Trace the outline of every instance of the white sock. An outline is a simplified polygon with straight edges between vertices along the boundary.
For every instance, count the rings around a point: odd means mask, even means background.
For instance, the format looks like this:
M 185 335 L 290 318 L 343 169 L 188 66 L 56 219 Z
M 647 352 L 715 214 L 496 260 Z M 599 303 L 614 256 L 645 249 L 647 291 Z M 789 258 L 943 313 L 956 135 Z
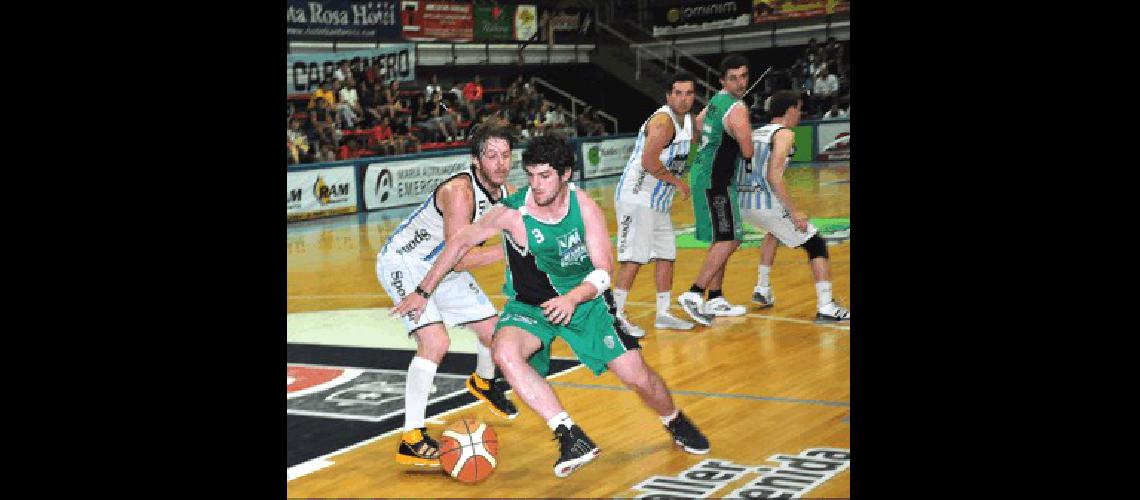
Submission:
M 668 291 L 664 292 L 660 292 L 656 294 L 656 314 L 659 316 L 664 315 L 668 315 L 670 307 L 671 297 L 671 292 Z
M 620 313 L 624 312 L 624 306 L 629 293 L 628 290 L 623 290 L 615 288 L 613 290 L 613 294 L 617 311 Z
M 832 295 L 831 282 L 827 281 L 820 281 L 815 283 L 817 293 L 818 309 L 822 310 L 824 306 L 829 305 L 832 301 Z
M 659 416 L 659 417 L 664 425 L 668 425 L 674 418 L 676 418 L 679 413 L 679 409 L 675 409 L 675 411 L 671 414 L 667 416 Z
M 477 359 L 476 370 L 476 374 L 480 377 L 486 380 L 490 380 L 494 378 L 495 367 L 493 363 L 492 356 L 490 349 L 482 344 L 477 338 L 476 340 Z
M 407 375 L 405 398 L 405 416 L 404 431 L 411 430 L 417 428 L 425 427 L 425 413 L 430 391 L 436 370 L 438 365 L 427 359 L 416 356 L 410 363 Z
M 553 417 L 546 422 L 551 430 L 555 430 L 560 425 L 565 425 L 568 429 L 575 424 L 569 416 L 567 412 L 563 411 Z
M 758 265 L 758 275 L 757 288 L 760 289 L 760 288 L 767 289 L 770 285 L 769 278 L 771 267 L 763 265 Z

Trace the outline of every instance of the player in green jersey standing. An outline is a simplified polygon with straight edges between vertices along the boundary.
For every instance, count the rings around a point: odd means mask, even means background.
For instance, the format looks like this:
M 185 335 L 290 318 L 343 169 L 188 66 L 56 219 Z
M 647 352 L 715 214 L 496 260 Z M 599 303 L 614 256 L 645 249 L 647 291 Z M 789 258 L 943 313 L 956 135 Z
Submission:
M 690 179 L 697 239 L 711 244 L 698 275 L 689 291 L 678 296 L 678 303 L 693 320 L 708 327 L 715 316 L 739 316 L 745 314 L 746 307 L 728 303 L 721 290 L 728 257 L 740 246 L 743 236 L 743 228 L 738 206 L 735 185 L 736 172 L 742 162 L 750 161 L 753 153 L 749 112 L 742 99 L 748 87 L 749 73 L 748 61 L 742 56 L 733 54 L 726 57 L 720 64 L 722 89 L 712 98 L 696 120 L 700 136 L 699 144 L 690 174 Z M 707 289 L 708 301 L 703 300 Z
M 521 157 L 529 185 L 508 196 L 479 219 L 447 241 L 443 251 L 417 287 L 393 311 L 392 315 L 408 315 L 414 322 L 437 285 L 470 247 L 502 231 L 508 265 L 504 293 L 509 297 L 497 324 L 492 350 L 494 359 L 522 401 L 547 421 L 560 445 L 560 455 L 554 465 L 554 475 L 563 478 L 595 458 L 600 450 L 570 418 L 544 376 L 548 373 L 551 344 L 555 337 L 562 337 L 579 359 L 598 376 L 608 368 L 658 415 L 675 443 L 691 454 L 707 454 L 710 448 L 707 439 L 677 407 L 663 380 L 643 359 L 637 339 L 629 335 L 616 318 L 616 307 L 609 289 L 613 255 L 604 215 L 597 203 L 569 182 L 574 161 L 573 150 L 565 139 L 554 134 L 533 138 Z

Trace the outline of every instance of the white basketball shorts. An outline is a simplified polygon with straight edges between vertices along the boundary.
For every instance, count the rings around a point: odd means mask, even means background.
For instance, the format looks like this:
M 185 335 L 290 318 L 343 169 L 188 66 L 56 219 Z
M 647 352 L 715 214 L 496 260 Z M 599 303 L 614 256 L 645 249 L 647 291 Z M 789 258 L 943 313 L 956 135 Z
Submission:
M 670 213 L 657 211 L 646 206 L 618 201 L 614 203 L 617 220 L 617 253 L 619 262 L 633 262 L 644 265 L 653 259 L 676 260 L 676 245 Z
M 802 233 L 796 230 L 789 213 L 788 215 L 782 207 L 774 209 L 740 209 L 741 217 L 750 224 L 763 229 L 772 234 L 784 245 L 790 247 L 799 247 L 817 233 L 817 229 L 809 222 L 807 227 L 807 231 Z
M 418 321 L 413 323 L 406 316 L 402 319 L 409 333 L 428 324 L 441 322 L 450 325 L 459 325 L 497 316 L 497 310 L 469 272 L 450 272 L 433 292 Z M 413 256 L 400 255 L 393 251 L 377 254 L 376 272 L 378 279 L 394 304 L 398 304 L 413 291 L 430 269 L 431 264 Z

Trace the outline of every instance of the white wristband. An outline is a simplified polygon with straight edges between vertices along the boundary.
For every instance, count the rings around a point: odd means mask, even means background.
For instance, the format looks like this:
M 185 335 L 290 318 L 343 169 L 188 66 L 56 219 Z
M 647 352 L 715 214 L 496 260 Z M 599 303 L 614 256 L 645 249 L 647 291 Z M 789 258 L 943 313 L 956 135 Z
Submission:
M 595 286 L 597 290 L 597 292 L 594 298 L 600 296 L 610 285 L 610 275 L 605 271 L 600 269 L 596 269 L 590 272 L 585 278 L 584 281 L 589 282 Z

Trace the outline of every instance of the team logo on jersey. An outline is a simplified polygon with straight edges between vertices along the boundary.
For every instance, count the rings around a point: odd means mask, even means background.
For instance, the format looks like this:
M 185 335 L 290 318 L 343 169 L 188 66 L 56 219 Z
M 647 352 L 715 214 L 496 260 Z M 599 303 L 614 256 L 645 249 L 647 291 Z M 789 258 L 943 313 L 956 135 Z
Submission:
M 613 349 L 615 345 L 612 335 L 606 335 L 603 339 L 603 343 L 605 344 L 608 349 Z
M 566 267 L 578 264 L 584 260 L 587 256 L 586 249 L 580 234 L 576 227 L 572 232 L 557 237 L 559 253 L 561 260 L 561 266 Z

